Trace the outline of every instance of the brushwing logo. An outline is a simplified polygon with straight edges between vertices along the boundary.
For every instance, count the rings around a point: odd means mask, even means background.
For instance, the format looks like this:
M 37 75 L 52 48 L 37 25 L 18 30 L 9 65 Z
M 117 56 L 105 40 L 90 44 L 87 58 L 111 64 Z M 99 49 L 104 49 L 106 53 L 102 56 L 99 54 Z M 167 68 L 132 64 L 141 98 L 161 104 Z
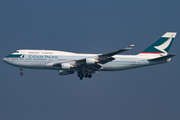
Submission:
M 171 43 L 173 35 L 169 38 L 169 39 L 162 44 L 158 46 L 154 46 L 154 48 L 158 49 L 159 51 L 163 51 L 162 52 L 167 54 L 167 52 L 165 50 L 169 45 Z
M 20 57 L 20 58 L 24 58 L 24 57 L 23 53 Z

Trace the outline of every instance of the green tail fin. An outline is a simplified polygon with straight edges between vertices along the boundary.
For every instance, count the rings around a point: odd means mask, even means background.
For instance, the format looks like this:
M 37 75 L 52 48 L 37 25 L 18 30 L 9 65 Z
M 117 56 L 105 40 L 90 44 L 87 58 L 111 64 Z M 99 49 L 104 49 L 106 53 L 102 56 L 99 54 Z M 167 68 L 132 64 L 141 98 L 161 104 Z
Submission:
M 171 46 L 172 43 L 176 35 L 176 32 L 168 32 L 166 33 L 159 39 L 154 43 L 142 52 L 139 54 L 163 54 L 167 55 Z

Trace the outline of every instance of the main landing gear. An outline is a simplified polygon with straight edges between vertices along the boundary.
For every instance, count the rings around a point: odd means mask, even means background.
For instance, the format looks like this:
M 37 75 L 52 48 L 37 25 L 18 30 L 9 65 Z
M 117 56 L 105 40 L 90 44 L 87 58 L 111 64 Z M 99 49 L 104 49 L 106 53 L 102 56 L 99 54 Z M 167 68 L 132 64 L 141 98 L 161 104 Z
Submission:
M 20 74 L 22 77 L 23 73 L 22 71 L 23 71 L 21 67 L 20 70 L 21 71 Z
M 92 74 L 90 73 L 83 74 L 82 72 L 79 72 L 77 76 L 78 76 L 81 81 L 83 78 L 83 77 L 87 78 L 91 78 L 92 76 Z
M 92 74 L 85 74 L 85 78 L 91 78 L 92 76 Z

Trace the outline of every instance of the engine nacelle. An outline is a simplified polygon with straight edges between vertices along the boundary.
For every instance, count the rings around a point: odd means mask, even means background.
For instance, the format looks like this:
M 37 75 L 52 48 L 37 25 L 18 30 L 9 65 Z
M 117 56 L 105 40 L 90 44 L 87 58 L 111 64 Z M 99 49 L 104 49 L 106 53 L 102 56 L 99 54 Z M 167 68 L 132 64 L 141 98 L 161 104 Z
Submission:
M 62 63 L 61 65 L 62 69 L 70 69 L 71 67 L 70 63 Z
M 75 72 L 73 71 L 69 71 L 59 70 L 59 75 L 64 75 L 73 74 Z
M 96 63 L 96 59 L 94 58 L 86 58 L 86 64 L 88 65 L 92 65 Z

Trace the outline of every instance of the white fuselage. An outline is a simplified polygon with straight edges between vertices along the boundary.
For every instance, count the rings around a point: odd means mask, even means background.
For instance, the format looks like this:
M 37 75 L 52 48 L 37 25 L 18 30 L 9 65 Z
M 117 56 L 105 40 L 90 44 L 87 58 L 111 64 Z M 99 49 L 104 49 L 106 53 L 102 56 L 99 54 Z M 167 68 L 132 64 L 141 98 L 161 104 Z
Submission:
M 53 66 L 54 63 L 63 63 L 77 60 L 86 58 L 91 57 L 97 56 L 99 54 L 80 54 L 68 52 L 59 51 L 51 50 L 19 50 L 15 52 L 8 56 L 3 59 L 8 64 L 22 68 L 41 69 L 46 69 L 63 70 L 62 68 L 57 66 Z M 98 70 L 103 71 L 116 71 L 129 69 L 146 66 L 163 63 L 168 62 L 171 60 L 164 60 L 156 62 L 154 61 L 149 61 L 147 60 L 161 56 L 159 55 L 150 55 L 148 56 L 140 54 L 142 55 L 137 54 L 139 55 L 118 55 L 112 56 L 116 59 L 112 61 L 104 64 L 100 64 L 102 67 Z M 73 71 L 77 71 L 76 69 L 72 69 Z

